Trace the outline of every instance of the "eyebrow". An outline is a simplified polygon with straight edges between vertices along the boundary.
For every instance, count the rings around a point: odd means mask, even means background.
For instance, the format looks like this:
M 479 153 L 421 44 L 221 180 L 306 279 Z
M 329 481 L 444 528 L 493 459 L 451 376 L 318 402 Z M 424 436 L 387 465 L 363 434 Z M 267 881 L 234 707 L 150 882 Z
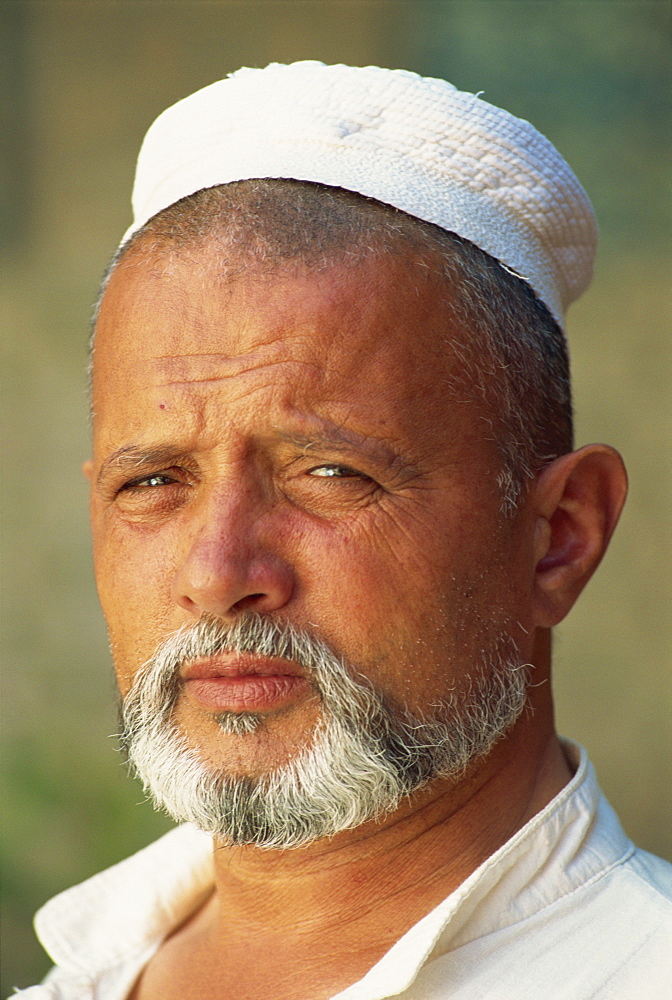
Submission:
M 105 459 L 101 466 L 96 481 L 98 488 L 102 485 L 112 470 L 124 473 L 140 468 L 145 465 L 172 465 L 179 461 L 185 461 L 185 452 L 172 446 L 162 446 L 151 448 L 146 448 L 130 445 L 118 449 Z
M 327 428 L 304 433 L 285 431 L 279 428 L 275 428 L 275 432 L 280 440 L 293 444 L 307 452 L 311 449 L 323 447 L 342 452 L 350 452 L 354 449 L 365 452 L 369 457 L 387 466 L 392 466 L 400 461 L 400 457 L 394 450 L 375 438 L 339 427 Z

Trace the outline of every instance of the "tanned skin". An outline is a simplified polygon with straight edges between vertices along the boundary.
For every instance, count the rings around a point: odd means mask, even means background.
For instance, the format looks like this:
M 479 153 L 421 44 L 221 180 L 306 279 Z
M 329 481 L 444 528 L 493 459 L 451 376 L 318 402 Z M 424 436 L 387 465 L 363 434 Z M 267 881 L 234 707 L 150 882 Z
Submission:
M 210 899 L 165 941 L 132 990 L 132 1000 L 323 1000 L 360 978 L 415 922 L 440 902 L 563 788 L 571 774 L 554 730 L 550 683 L 550 629 L 567 614 L 604 553 L 625 497 L 626 481 L 619 455 L 604 445 L 592 445 L 554 460 L 530 485 L 514 517 L 504 518 L 496 480 L 500 461 L 484 402 L 447 390 L 457 360 L 443 345 L 456 332 L 436 275 L 400 255 L 312 273 L 299 264 L 223 276 L 216 249 L 207 245 L 171 262 L 135 250 L 116 268 L 104 297 L 98 323 L 94 371 L 94 452 L 88 464 L 97 579 L 122 696 L 139 668 L 168 634 L 208 613 L 229 621 L 249 609 L 314 631 L 393 698 L 418 712 L 467 684 L 469 673 L 502 632 L 513 635 L 532 675 L 528 707 L 507 736 L 457 780 L 434 781 L 387 817 L 304 848 L 277 852 L 215 843 L 215 887 Z M 208 711 L 181 694 L 174 719 L 204 759 L 235 774 L 259 775 L 284 763 L 311 739 L 321 706 L 306 684 L 281 711 L 269 711 L 260 730 L 244 736 L 223 734 Z

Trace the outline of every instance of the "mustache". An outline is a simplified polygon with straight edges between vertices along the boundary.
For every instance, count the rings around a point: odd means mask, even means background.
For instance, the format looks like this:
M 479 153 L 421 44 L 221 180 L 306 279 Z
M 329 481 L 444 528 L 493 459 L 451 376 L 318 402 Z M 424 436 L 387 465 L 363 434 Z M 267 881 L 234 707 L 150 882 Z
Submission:
M 250 654 L 262 657 L 283 659 L 297 664 L 309 680 L 320 690 L 325 686 L 329 687 L 331 678 L 335 672 L 356 672 L 320 637 L 286 622 L 268 618 L 250 611 L 229 624 L 212 615 L 204 615 L 194 624 L 183 627 L 171 635 L 158 646 L 153 655 L 139 670 L 127 698 L 141 685 L 157 696 L 166 711 L 173 706 L 182 684 L 180 673 L 185 664 L 198 658 L 205 658 L 223 654 Z M 360 674 L 357 680 L 366 680 Z

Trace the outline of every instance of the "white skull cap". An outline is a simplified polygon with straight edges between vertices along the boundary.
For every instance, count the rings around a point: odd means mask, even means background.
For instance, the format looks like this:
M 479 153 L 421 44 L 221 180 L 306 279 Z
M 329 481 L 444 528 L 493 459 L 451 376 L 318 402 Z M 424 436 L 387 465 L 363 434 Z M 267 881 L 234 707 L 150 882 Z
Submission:
M 424 78 L 412 72 L 304 61 L 286 65 L 274 63 L 263 69 L 244 68 L 182 100 L 162 113 L 148 130 L 139 155 L 133 194 L 134 220 L 123 241 L 164 208 L 201 189 L 250 178 L 289 178 L 340 187 L 383 202 L 471 241 L 528 282 L 562 327 L 565 310 L 590 284 L 598 231 L 590 201 L 571 169 L 550 142 L 528 123 L 440 79 Z

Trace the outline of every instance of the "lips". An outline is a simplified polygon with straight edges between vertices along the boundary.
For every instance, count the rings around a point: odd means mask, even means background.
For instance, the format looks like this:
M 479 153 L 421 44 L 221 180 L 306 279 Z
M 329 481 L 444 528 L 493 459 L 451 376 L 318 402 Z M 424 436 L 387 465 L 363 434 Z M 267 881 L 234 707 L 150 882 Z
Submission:
M 297 664 L 278 658 L 268 658 L 247 654 L 217 654 L 216 656 L 190 661 L 181 671 L 186 697 L 203 710 L 214 713 L 231 712 L 268 712 L 282 708 L 305 693 L 311 687 Z

